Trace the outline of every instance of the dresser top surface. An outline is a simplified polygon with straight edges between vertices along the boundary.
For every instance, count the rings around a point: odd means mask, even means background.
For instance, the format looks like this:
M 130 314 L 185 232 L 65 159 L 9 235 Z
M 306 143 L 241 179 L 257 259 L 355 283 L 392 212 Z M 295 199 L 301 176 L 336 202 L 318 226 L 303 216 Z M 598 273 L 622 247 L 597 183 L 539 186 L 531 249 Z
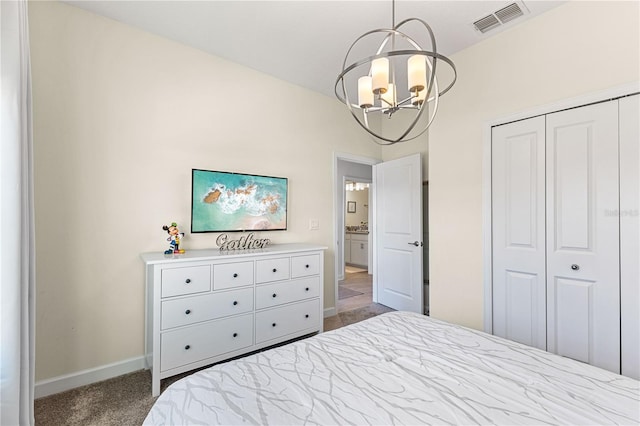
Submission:
M 141 257 L 144 263 L 148 265 L 154 264 L 206 260 L 241 258 L 249 256 L 255 256 L 280 254 L 297 253 L 309 251 L 315 251 L 326 250 L 328 247 L 315 244 L 299 243 L 292 243 L 288 244 L 275 244 L 259 249 L 235 250 L 228 250 L 222 251 L 217 249 L 186 250 L 184 254 L 172 254 L 166 255 L 161 252 L 152 252 L 142 253 Z

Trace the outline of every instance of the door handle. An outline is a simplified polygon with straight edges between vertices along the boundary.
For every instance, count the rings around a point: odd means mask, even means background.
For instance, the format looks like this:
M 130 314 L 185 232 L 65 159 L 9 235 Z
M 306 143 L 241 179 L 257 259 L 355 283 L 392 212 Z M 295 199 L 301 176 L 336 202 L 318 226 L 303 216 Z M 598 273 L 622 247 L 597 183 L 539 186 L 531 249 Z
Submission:
M 421 242 L 416 241 L 408 243 L 409 245 L 413 245 L 417 247 L 423 246 L 423 243 Z

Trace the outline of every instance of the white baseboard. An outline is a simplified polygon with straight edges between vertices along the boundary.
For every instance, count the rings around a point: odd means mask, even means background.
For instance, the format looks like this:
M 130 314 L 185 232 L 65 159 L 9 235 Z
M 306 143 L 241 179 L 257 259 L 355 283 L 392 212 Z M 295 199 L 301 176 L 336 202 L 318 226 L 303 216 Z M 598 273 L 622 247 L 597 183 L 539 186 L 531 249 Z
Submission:
M 140 370 L 146 368 L 145 357 L 138 357 L 90 369 L 84 370 L 74 373 L 40 381 L 35 383 L 35 398 L 39 398 L 62 392 L 76 388 Z M 324 318 L 331 317 L 337 315 L 337 309 L 334 307 L 324 309 L 323 314 Z
M 146 368 L 144 356 L 140 356 L 119 362 L 81 371 L 36 382 L 34 391 L 35 398 L 39 398 L 105 380 L 140 370 Z
M 326 318 L 331 317 L 337 315 L 337 310 L 334 306 L 333 308 L 325 308 L 323 313 L 323 317 Z

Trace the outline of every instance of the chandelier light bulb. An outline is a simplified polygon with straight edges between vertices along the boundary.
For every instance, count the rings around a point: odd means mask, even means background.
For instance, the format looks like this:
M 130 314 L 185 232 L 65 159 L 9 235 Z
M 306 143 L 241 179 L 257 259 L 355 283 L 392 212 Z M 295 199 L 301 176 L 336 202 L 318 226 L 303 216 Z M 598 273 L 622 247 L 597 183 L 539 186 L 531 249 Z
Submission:
M 372 89 L 373 93 L 377 95 L 386 93 L 388 88 L 389 80 L 389 60 L 386 58 L 379 58 L 372 61 L 371 65 L 372 85 Z
M 372 87 L 372 77 L 368 76 L 364 76 L 359 78 L 358 83 L 358 103 L 360 107 L 365 109 L 374 106 L 374 95 Z
M 381 107 L 384 108 L 393 108 L 397 105 L 396 99 L 396 95 L 395 86 L 393 83 L 389 83 L 387 92 L 381 95 Z
M 427 75 L 426 58 L 421 55 L 413 55 L 407 60 L 408 86 L 409 92 L 423 91 L 427 85 Z

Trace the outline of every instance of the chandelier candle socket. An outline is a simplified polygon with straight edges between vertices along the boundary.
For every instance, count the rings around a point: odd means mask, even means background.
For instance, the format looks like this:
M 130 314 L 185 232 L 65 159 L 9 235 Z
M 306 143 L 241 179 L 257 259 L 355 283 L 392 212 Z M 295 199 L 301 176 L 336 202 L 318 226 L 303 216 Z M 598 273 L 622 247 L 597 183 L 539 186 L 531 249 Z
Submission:
M 423 20 L 416 18 L 406 19 L 395 25 L 395 0 L 392 3 L 392 28 L 372 30 L 358 37 L 348 50 L 343 62 L 343 69 L 336 79 L 335 92 L 338 99 L 345 104 L 358 124 L 371 135 L 377 144 L 388 145 L 415 139 L 424 133 L 434 120 L 438 107 L 439 97 L 448 91 L 455 83 L 457 76 L 456 68 L 451 60 L 437 52 L 435 37 L 429 25 Z M 369 39 L 377 36 L 382 38 L 378 48 L 370 55 L 354 61 L 355 52 L 369 46 Z M 449 72 L 447 78 L 450 82 L 441 91 L 436 74 L 438 62 L 448 64 Z M 425 50 L 418 44 L 416 35 L 409 36 L 405 28 L 422 30 L 418 35 L 430 42 L 432 50 Z M 403 126 L 387 126 L 383 123 L 372 125 L 372 118 L 380 119 L 384 117 L 391 119 L 397 116 L 403 116 L 399 119 Z M 353 102 L 350 93 L 357 93 L 357 103 Z M 394 130 L 397 134 L 388 134 Z

